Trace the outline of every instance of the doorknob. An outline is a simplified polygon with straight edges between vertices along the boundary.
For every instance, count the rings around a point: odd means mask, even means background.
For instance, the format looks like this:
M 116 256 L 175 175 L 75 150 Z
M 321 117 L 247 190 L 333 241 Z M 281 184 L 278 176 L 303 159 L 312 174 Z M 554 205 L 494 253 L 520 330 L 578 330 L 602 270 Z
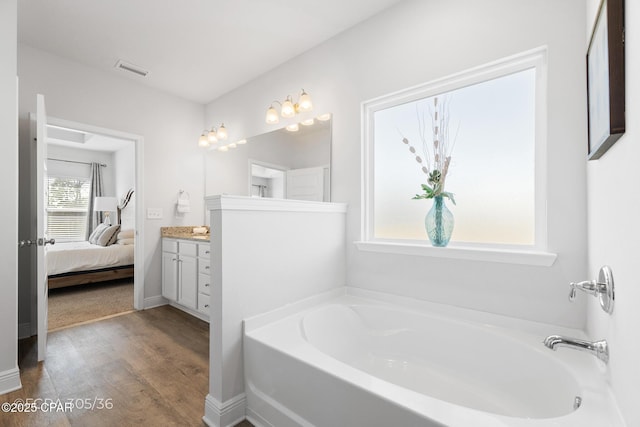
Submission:
M 48 239 L 44 238 L 38 238 L 37 243 L 38 246 L 43 246 L 49 244 L 54 245 L 55 243 L 55 238 Z

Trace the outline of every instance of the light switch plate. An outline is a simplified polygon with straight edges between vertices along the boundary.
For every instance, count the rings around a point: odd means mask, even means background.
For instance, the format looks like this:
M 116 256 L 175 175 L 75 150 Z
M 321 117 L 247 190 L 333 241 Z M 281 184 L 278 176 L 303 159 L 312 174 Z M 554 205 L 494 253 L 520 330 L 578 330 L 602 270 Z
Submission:
M 163 209 L 161 208 L 147 208 L 147 219 L 162 219 L 163 217 Z

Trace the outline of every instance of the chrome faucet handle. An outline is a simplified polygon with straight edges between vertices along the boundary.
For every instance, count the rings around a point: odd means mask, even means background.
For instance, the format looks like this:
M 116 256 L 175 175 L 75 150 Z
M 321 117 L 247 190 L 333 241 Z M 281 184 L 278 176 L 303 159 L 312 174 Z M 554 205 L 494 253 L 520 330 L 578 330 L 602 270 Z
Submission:
M 590 281 L 572 282 L 570 284 L 571 291 L 570 289 L 569 300 L 574 301 L 576 297 L 577 291 L 579 289 L 589 294 L 597 296 L 599 292 L 598 284 L 595 279 Z
M 607 266 L 603 266 L 599 272 L 598 280 L 583 281 L 579 282 L 570 282 L 570 288 L 569 301 L 573 301 L 575 300 L 578 289 L 586 293 L 599 298 L 600 304 L 604 311 L 610 314 L 613 312 L 613 305 L 615 297 L 614 288 L 614 283 L 611 268 Z

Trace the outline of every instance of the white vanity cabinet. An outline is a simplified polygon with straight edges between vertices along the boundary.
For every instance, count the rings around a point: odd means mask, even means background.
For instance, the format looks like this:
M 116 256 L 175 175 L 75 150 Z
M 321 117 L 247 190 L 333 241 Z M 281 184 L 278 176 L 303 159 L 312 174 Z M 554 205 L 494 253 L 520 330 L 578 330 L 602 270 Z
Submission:
M 198 253 L 198 301 L 197 310 L 205 315 L 209 316 L 210 298 L 212 285 L 212 281 L 210 259 L 210 243 L 198 243 L 197 247 Z
M 198 244 L 192 241 L 179 239 L 167 238 L 162 238 L 162 292 L 163 296 L 171 301 L 177 302 L 180 305 L 190 309 L 198 309 L 198 261 L 197 256 Z

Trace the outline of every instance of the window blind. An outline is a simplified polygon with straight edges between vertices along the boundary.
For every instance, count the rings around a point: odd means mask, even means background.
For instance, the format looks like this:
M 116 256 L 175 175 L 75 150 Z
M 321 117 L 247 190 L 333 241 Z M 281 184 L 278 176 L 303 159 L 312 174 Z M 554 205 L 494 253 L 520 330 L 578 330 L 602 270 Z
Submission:
M 47 218 L 48 236 L 55 238 L 60 241 L 78 241 L 85 240 L 88 215 L 88 211 L 90 188 L 90 181 L 88 177 L 73 177 L 49 176 L 47 184 L 48 189 L 47 196 Z

